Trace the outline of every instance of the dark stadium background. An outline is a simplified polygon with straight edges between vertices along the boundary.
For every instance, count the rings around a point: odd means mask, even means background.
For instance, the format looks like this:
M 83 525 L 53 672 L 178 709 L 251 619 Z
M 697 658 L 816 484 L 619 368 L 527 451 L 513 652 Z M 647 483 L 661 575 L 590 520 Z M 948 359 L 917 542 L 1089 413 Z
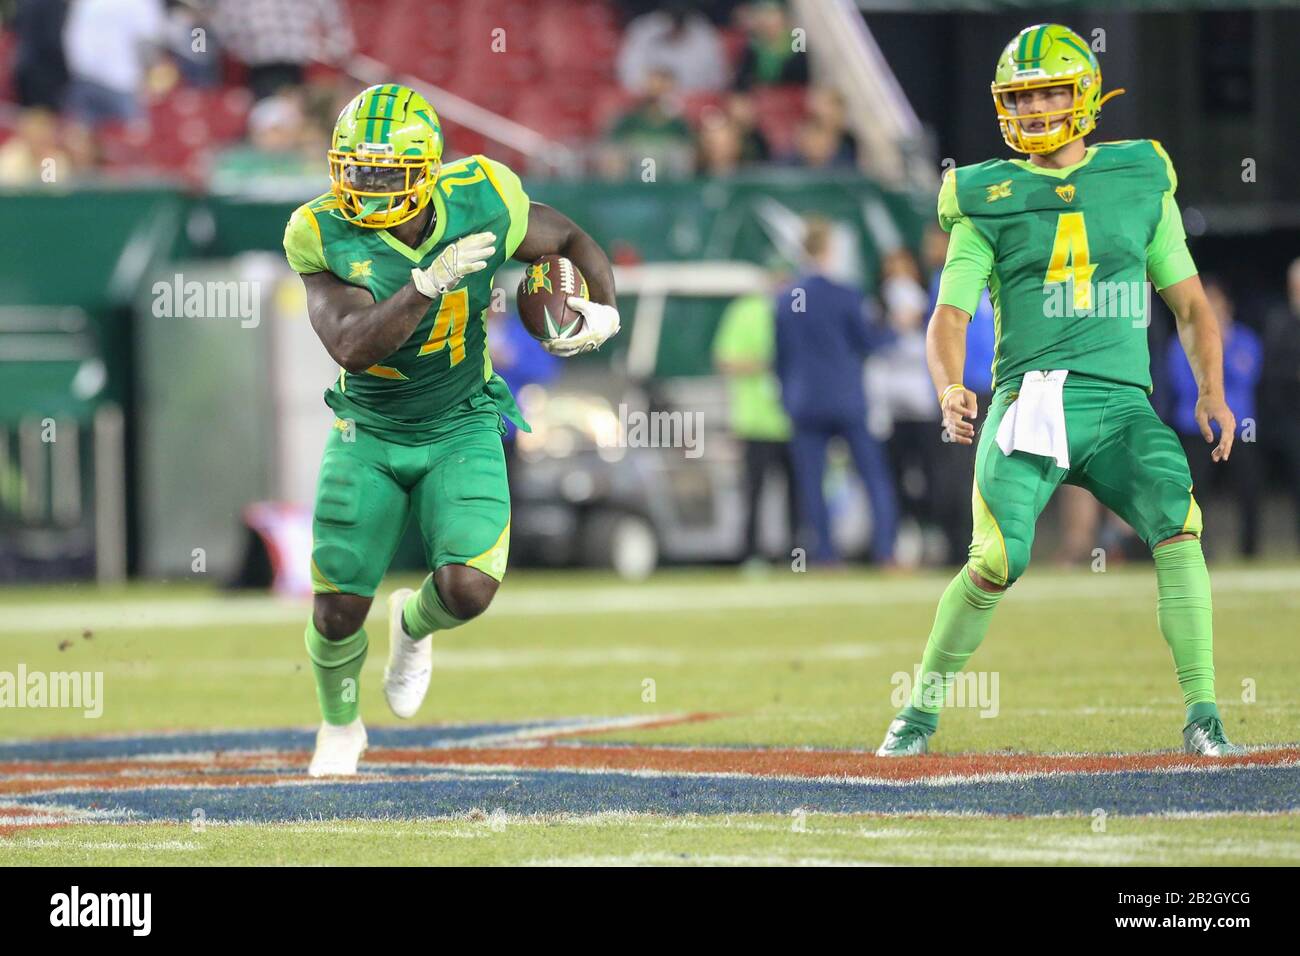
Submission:
M 593 0 L 474 3 L 352 0 L 340 5 L 352 50 L 341 62 L 302 64 L 303 110 L 321 142 L 337 106 L 366 82 L 392 75 L 421 80 L 444 121 L 449 157 L 483 150 L 518 167 L 533 198 L 563 208 L 604 244 L 621 266 L 727 260 L 767 267 L 781 250 L 760 210 L 767 197 L 798 213 L 842 214 L 857 243 L 856 270 L 869 296 L 878 292 L 882 240 L 860 210 L 879 200 L 906 247 L 918 255 L 941 167 L 1003 154 L 986 86 L 1002 43 L 1026 23 L 1056 18 L 1089 35 L 1104 30 L 1104 82 L 1129 90 L 1105 108 L 1103 138 L 1159 137 L 1177 163 L 1185 222 L 1201 272 L 1227 280 L 1240 324 L 1259 330 L 1285 307 L 1287 266 L 1300 252 L 1300 179 L 1290 170 L 1297 143 L 1294 94 L 1300 87 L 1300 12 L 1285 5 L 1169 2 L 1128 10 L 1118 3 L 862 2 L 859 13 L 923 129 L 895 182 L 878 176 L 864 147 L 854 163 L 819 168 L 801 160 L 794 143 L 810 106 L 805 87 L 774 84 L 753 92 L 770 157 L 718 176 L 699 169 L 699 141 L 686 143 L 684 166 L 651 184 L 606 173 L 602 150 L 635 97 L 619 85 L 615 61 L 630 21 L 671 4 Z M 324 162 L 292 186 L 251 176 L 218 177 L 221 159 L 245 140 L 253 107 L 252 75 L 210 20 L 215 3 L 167 3 L 177 23 L 209 29 L 212 55 L 197 66 L 174 52 L 160 54 L 140 123 L 109 123 L 82 135 L 56 115 L 58 150 L 69 159 L 52 183 L 18 161 L 1 186 L 0 209 L 7 235 L 0 273 L 3 463 L 0 580 L 185 576 L 191 565 L 189 540 L 203 541 L 221 579 L 260 579 L 258 540 L 245 529 L 245 504 L 285 498 L 277 474 L 278 412 L 238 396 L 268 397 L 280 369 L 320 358 L 310 347 L 285 355 L 254 335 L 208 340 L 200 329 L 166 336 L 148 309 L 148 282 L 184 266 L 215 277 L 276 269 L 282 225 L 295 204 L 326 188 Z M 650 369 L 627 367 L 638 296 L 622 297 L 625 331 L 611 349 L 568 366 L 555 388 L 578 388 L 616 405 L 630 394 L 654 408 L 697 408 L 723 421 L 722 388 L 708 355 L 726 295 L 670 297 Z M 707 461 L 671 473 L 678 524 L 659 525 L 659 560 L 735 561 L 736 455 L 723 428 Z M 1286 470 L 1291 394 L 1261 390 L 1258 454 L 1264 467 L 1263 555 L 1295 554 L 1294 480 Z M 727 76 L 718 92 L 680 96 L 681 115 L 693 138 L 723 103 L 745 56 L 750 3 L 685 4 L 707 16 L 721 41 Z M 5 0 L 0 5 L 0 150 L 24 137 L 29 114 L 18 78 L 21 27 L 39 3 Z M 51 416 L 76 428 L 79 455 L 21 469 L 33 422 Z M 1220 479 L 1201 496 L 1226 558 L 1234 554 L 1236 510 L 1232 483 Z M 1152 334 L 1157 410 L 1170 412 L 1160 367 L 1171 321 L 1158 303 Z M 844 522 L 850 553 L 862 546 L 862 510 L 847 479 Z M 838 68 L 810 41 L 811 88 L 835 87 Z M 80 475 L 74 500 L 60 499 L 50 474 L 71 467 Z M 294 309 L 283 273 L 273 273 L 267 305 Z M 702 528 L 726 547 L 672 549 Z M 548 153 L 518 149 L 521 128 L 558 148 Z M 1059 516 L 1050 512 L 1040 537 L 1049 550 L 1058 539 Z M 516 552 L 520 561 L 548 559 L 544 541 Z M 507 51 L 493 54 L 485 38 L 504 25 Z M 296 392 L 310 403 L 327 382 L 311 378 Z M 942 564 L 933 547 L 918 546 L 917 561 Z M 115 494 L 123 507 L 119 522 L 103 520 Z M 411 540 L 398 566 L 418 563 L 418 545 Z M 1242 182 L 1241 163 L 1255 160 L 1255 181 Z M 722 490 L 701 498 L 701 474 Z M 500 119 L 519 124 L 501 143 Z M 849 128 L 873 119 L 849 115 Z

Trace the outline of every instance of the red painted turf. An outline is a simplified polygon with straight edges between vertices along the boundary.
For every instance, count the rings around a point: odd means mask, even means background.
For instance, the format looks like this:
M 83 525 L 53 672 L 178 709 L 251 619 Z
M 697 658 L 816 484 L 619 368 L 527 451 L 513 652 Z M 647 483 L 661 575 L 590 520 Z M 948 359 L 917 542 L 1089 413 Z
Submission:
M 384 775 L 385 766 L 512 768 L 730 774 L 899 781 L 998 774 L 1086 773 L 1300 763 L 1300 748 L 1279 748 L 1210 762 L 1179 754 L 1089 755 L 972 754 L 966 755 L 932 755 L 917 759 L 881 758 L 861 751 L 652 747 L 625 745 L 600 746 L 560 743 L 527 746 L 434 748 L 372 748 L 363 760 L 363 773 Z M 128 759 L 14 763 L 0 764 L 0 795 L 14 796 L 70 787 L 80 790 L 111 790 L 166 786 L 250 786 L 272 784 L 291 777 L 305 781 L 306 751 L 268 754 L 218 753 L 210 760 L 139 761 Z M 259 769 L 272 772 L 261 774 L 247 772 Z
M 881 758 L 865 752 L 791 749 L 769 750 L 611 746 L 548 745 L 526 748 L 376 749 L 365 757 L 370 764 L 398 763 L 468 766 L 507 766 L 542 769 L 585 769 L 699 773 L 731 773 L 765 776 L 832 777 L 898 780 L 995 774 L 1111 772 L 1206 766 L 1206 760 L 1178 754 L 1090 755 L 1071 756 L 1011 754 L 932 755 L 917 759 Z M 1215 761 L 1214 766 L 1300 762 L 1300 748 L 1285 748 Z

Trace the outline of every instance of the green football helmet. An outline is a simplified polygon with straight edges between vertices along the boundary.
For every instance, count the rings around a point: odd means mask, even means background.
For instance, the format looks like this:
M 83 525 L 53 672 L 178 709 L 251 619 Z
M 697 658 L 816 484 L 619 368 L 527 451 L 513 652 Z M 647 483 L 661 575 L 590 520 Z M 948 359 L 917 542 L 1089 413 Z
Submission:
M 1048 153 L 1095 130 L 1102 105 L 1111 98 L 1124 92 L 1121 88 L 1103 96 L 1099 62 L 1087 43 L 1072 30 L 1059 24 L 1040 24 L 1023 29 L 1005 48 L 998 60 L 991 89 L 1003 138 L 1012 149 L 1025 154 Z M 1071 108 L 1063 111 L 1018 114 L 1014 94 L 1019 91 L 1069 85 L 1073 92 Z M 1024 127 L 1027 120 L 1044 119 L 1044 131 L 1031 133 Z
M 410 88 L 395 84 L 381 84 L 365 89 L 342 110 L 335 125 L 328 155 L 332 190 L 339 202 L 339 214 L 350 223 L 367 228 L 389 228 L 405 222 L 417 215 L 431 200 L 440 169 L 443 141 L 438 116 L 424 97 Z

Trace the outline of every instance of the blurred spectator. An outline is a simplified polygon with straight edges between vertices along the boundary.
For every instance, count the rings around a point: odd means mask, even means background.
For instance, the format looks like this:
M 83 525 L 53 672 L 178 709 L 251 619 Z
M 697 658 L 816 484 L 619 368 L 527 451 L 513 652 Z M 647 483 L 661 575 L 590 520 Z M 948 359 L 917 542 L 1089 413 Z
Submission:
M 794 468 L 804 520 L 811 525 L 815 540 L 809 556 L 820 563 L 836 561 L 823 485 L 827 449 L 830 439 L 838 436 L 846 441 L 870 502 L 872 521 L 872 555 L 875 561 L 892 562 L 898 521 L 893 482 L 884 450 L 868 432 L 864 376 L 864 360 L 893 337 L 868 321 L 862 293 L 827 277 L 833 265 L 831 224 L 814 218 L 807 222 L 804 244 L 808 270 L 779 294 L 777 308 L 777 368 L 783 403 L 792 422 Z
M 607 178 L 621 178 L 631 174 L 639 175 L 643 171 L 640 164 L 647 159 L 655 160 L 656 175 L 680 176 L 689 174 L 692 158 L 692 136 L 690 127 L 682 116 L 675 94 L 675 79 L 666 69 L 651 70 L 642 94 L 631 108 L 613 124 L 601 153 L 600 169 Z
M 935 489 L 936 517 L 948 541 L 948 564 L 965 564 L 972 535 L 972 517 L 970 501 L 975 448 L 945 440 L 942 435 L 938 446 L 938 467 L 931 475 Z M 963 384 L 976 393 L 980 416 L 986 413 L 992 393 L 992 368 L 996 335 L 992 305 L 986 288 L 968 326 Z M 940 277 L 947 252 L 949 235 L 932 220 L 925 228 L 922 251 L 929 277 L 927 316 L 932 315 L 937 304 Z M 934 406 L 937 413 L 938 403 L 931 383 Z
M 663 71 L 672 76 L 677 87 L 686 92 L 721 90 L 726 84 L 725 53 L 717 31 L 705 16 L 694 10 L 689 2 L 674 0 L 659 10 L 641 15 L 627 25 L 617 59 L 617 74 L 621 85 L 632 92 L 642 92 L 655 72 Z
M 790 447 L 791 425 L 780 400 L 780 384 L 773 370 L 776 345 L 774 300 L 770 294 L 753 294 L 736 299 L 727 306 L 712 346 L 714 366 L 728 381 L 730 423 L 733 434 L 743 443 L 745 535 L 742 559 L 761 560 L 758 532 L 759 511 L 764 485 L 773 472 L 781 477 L 785 486 L 785 534 L 792 534 L 796 525 L 796 492 Z M 791 544 L 788 537 L 781 553 L 789 555 Z
M 1061 515 L 1061 538 L 1055 558 L 1057 564 L 1068 567 L 1094 564 L 1099 557 L 1103 558 L 1107 566 L 1125 561 L 1149 553 L 1131 527 L 1097 500 L 1092 493 L 1078 486 L 1061 484 L 1053 496 Z
M 733 92 L 727 96 L 725 107 L 727 115 L 735 126 L 741 141 L 740 161 L 743 165 L 764 162 L 770 159 L 771 153 L 768 143 L 757 125 L 757 106 L 754 98 L 751 94 L 743 92 Z
M 847 129 L 843 99 L 838 90 L 830 87 L 815 87 L 808 90 L 805 99 L 806 116 L 812 121 L 837 132 L 837 148 L 835 158 L 836 164 L 849 165 L 857 165 L 859 151 L 856 137 Z
M 64 48 L 69 77 L 66 108 L 74 118 L 92 127 L 111 122 L 136 120 L 142 116 L 142 101 L 150 68 L 158 61 L 158 51 L 165 40 L 166 21 L 161 0 L 75 0 L 70 7 L 64 33 Z
M 264 195 L 278 197 L 303 191 L 318 192 L 324 187 L 325 165 L 322 161 L 317 141 L 306 122 L 300 99 L 296 94 L 284 91 L 257 103 L 250 112 L 248 121 L 249 139 L 247 143 L 224 150 L 215 157 L 210 187 L 216 192 Z
M 178 65 L 181 78 L 188 85 L 207 88 L 219 85 L 222 79 L 221 56 L 213 23 L 211 3 L 207 0 L 178 0 L 168 9 L 167 47 Z
M 788 160 L 794 165 L 812 169 L 853 169 L 855 164 L 854 151 L 846 149 L 844 129 L 834 127 L 813 116 L 807 116 L 799 123 L 795 138 L 794 153 Z
M 867 362 L 867 390 L 875 434 L 887 436 L 888 454 L 903 513 L 921 526 L 942 525 L 936 513 L 940 504 L 931 483 L 940 466 L 940 415 L 926 361 L 925 328 L 928 300 L 915 259 L 907 249 L 901 247 L 886 255 L 882 261 L 880 295 L 888 325 L 896 337 L 876 351 Z
M 1263 405 L 1260 410 L 1265 425 L 1260 431 L 1261 440 L 1277 458 L 1282 467 L 1283 481 L 1294 501 L 1296 540 L 1300 544 L 1300 419 L 1294 409 L 1295 396 L 1300 395 L 1300 257 L 1290 264 L 1287 275 L 1288 301 L 1268 312 L 1264 332 L 1264 359 L 1261 390 Z
M 808 66 L 806 53 L 801 50 L 796 52 L 794 39 L 783 5 L 775 0 L 761 0 L 750 5 L 743 19 L 748 35 L 748 42 L 738 66 L 735 87 L 746 91 L 756 86 L 787 85 L 802 85 L 808 83 Z
M 40 107 L 54 111 L 62 109 L 68 77 L 63 47 L 63 34 L 68 8 L 67 0 L 19 0 L 14 14 L 13 25 L 16 41 L 13 80 L 18 104 L 25 107 Z
M 69 155 L 60 143 L 58 117 L 47 108 L 30 108 L 20 114 L 14 133 L 0 148 L 0 186 L 21 186 L 49 182 L 64 182 L 71 170 Z
M 743 154 L 743 142 L 739 129 L 726 113 L 716 109 L 706 110 L 701 117 L 697 141 L 696 172 L 702 176 L 721 177 L 734 174 L 741 165 Z
M 331 64 L 341 63 L 353 50 L 354 40 L 346 9 L 340 0 L 216 0 L 215 19 L 225 48 L 248 67 L 248 83 L 255 98 L 260 99 L 273 95 L 284 87 L 296 87 L 303 83 L 305 66 L 315 60 Z
M 1166 369 L 1172 392 L 1172 425 L 1179 434 L 1186 452 L 1197 496 L 1206 496 L 1219 470 L 1231 486 L 1239 509 L 1241 554 L 1252 557 L 1258 553 L 1259 507 L 1261 477 L 1258 449 L 1250 442 L 1241 441 L 1243 425 L 1257 421 L 1256 390 L 1261 376 L 1263 355 L 1259 338 L 1251 329 L 1235 322 L 1233 305 L 1224 284 L 1206 276 L 1203 280 L 1207 297 L 1218 319 L 1223 340 L 1225 398 L 1238 423 L 1238 432 L 1231 459 L 1213 467 L 1207 444 L 1196 421 L 1195 410 L 1199 389 L 1178 336 L 1170 336 L 1166 354 Z

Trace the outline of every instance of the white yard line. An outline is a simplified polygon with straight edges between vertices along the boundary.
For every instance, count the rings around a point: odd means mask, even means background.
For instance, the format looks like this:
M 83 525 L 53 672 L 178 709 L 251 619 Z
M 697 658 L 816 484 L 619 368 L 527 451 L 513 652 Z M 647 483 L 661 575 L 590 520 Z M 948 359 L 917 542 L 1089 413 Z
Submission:
M 500 671 L 555 666 L 573 669 L 628 665 L 667 667 L 802 661 L 855 661 L 881 656 L 883 648 L 864 642 L 860 644 L 834 643 L 810 643 L 787 647 L 707 647 L 689 652 L 663 647 L 604 645 L 588 648 L 507 648 L 477 647 L 465 649 L 438 647 L 433 658 L 436 671 Z M 98 669 L 115 678 L 146 681 L 192 675 L 196 669 L 205 675 L 219 677 L 267 677 L 279 679 L 305 668 L 303 659 L 276 658 L 268 659 L 209 659 L 197 667 L 193 661 L 142 660 L 103 663 Z M 367 673 L 381 673 L 386 661 L 372 654 L 364 669 Z
M 932 576 L 911 579 L 881 578 L 821 579 L 793 574 L 783 580 L 725 582 L 707 586 L 651 583 L 639 585 L 525 587 L 514 592 L 507 586 L 492 607 L 493 618 L 723 612 L 742 610 L 778 611 L 817 607 L 857 607 L 868 609 L 884 606 L 933 603 L 941 591 L 941 582 Z M 216 627 L 301 623 L 307 614 L 308 602 L 263 596 L 191 597 L 178 599 L 78 600 L 61 603 L 0 603 L 0 634 L 32 634 L 102 629 L 141 631 L 165 628 Z M 1105 575 L 1080 572 L 1027 578 L 1016 587 L 1016 602 L 1057 602 L 1064 599 L 1085 600 L 1105 607 L 1119 600 L 1155 600 L 1154 575 Z M 1300 569 L 1277 568 L 1265 570 L 1236 569 L 1217 572 L 1213 578 L 1215 595 L 1294 595 L 1300 591 Z M 375 617 L 383 611 L 379 600 Z
M 518 865 L 534 867 L 625 867 L 661 865 L 670 866 L 692 865 L 697 866 L 751 866 L 755 867 L 788 866 L 860 867 L 890 865 L 885 863 L 868 862 L 845 857 L 813 857 L 773 853 L 751 854 L 680 854 L 665 852 L 636 852 L 629 854 L 559 856 L 525 861 Z

